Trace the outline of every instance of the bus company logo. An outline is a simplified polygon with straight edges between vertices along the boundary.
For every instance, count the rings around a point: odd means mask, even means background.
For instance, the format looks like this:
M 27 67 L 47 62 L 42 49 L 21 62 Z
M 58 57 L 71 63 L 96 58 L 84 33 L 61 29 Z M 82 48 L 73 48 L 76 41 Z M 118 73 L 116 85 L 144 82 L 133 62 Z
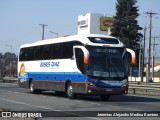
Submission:
M 25 66 L 23 62 L 20 67 L 20 78 L 21 82 L 28 79 L 28 76 L 26 72 L 25 74 Z
M 40 67 L 46 68 L 44 67 L 48 68 L 46 67 L 53 69 L 59 69 L 60 63 L 61 62 L 40 62 Z
M 22 63 L 20 69 L 20 75 L 24 75 L 25 73 L 25 68 L 24 63 Z

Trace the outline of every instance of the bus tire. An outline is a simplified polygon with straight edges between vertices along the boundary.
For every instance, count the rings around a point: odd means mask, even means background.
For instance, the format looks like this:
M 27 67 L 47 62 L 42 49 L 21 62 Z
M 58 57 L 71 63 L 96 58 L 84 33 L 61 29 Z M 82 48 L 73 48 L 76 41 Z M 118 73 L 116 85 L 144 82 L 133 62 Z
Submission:
M 73 93 L 73 87 L 71 83 L 69 82 L 67 86 L 67 90 L 66 93 L 68 98 L 73 99 L 77 96 L 75 95 L 77 94 Z
M 29 88 L 30 86 L 30 91 L 32 94 L 36 94 L 41 93 L 41 90 L 37 89 L 34 89 L 34 85 L 32 79 L 30 82 Z
M 101 99 L 104 100 L 109 100 L 110 96 L 111 95 L 101 95 Z

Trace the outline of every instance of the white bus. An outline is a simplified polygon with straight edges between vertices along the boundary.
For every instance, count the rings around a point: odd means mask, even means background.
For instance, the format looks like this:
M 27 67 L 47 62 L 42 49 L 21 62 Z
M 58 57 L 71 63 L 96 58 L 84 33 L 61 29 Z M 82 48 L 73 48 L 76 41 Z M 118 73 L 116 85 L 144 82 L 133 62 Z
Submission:
M 135 63 L 135 52 L 130 49 L 124 47 L 123 43 L 119 39 L 109 36 L 102 35 L 96 34 L 90 34 L 88 35 L 77 35 L 57 38 L 39 41 L 31 44 L 26 44 L 21 46 L 19 51 L 18 64 L 18 83 L 20 87 L 29 88 L 31 93 L 39 93 L 42 91 L 55 91 L 56 93 L 65 92 L 69 98 L 75 98 L 76 94 L 99 95 L 103 99 L 108 99 L 110 95 L 122 94 L 126 94 L 128 90 L 128 56 L 127 52 L 131 53 L 132 63 Z

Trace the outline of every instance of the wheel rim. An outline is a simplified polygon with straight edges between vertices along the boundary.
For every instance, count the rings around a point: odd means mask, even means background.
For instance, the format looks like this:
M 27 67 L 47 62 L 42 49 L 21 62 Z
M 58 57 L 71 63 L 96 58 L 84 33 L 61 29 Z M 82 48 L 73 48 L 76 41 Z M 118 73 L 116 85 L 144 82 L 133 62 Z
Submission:
M 73 89 L 71 85 L 68 86 L 68 92 L 67 90 L 68 96 L 72 96 L 73 92 Z

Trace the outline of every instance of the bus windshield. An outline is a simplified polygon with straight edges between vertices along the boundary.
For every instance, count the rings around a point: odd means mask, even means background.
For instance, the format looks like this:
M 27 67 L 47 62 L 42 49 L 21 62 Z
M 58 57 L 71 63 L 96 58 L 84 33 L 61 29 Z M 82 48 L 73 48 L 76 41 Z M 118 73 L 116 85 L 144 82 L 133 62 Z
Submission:
M 87 73 L 90 76 L 94 78 L 101 79 L 113 79 L 115 80 L 120 79 L 118 80 L 126 78 L 128 75 L 128 64 L 127 57 L 125 53 L 125 49 L 121 47 L 120 48 L 114 47 L 100 47 L 90 46 L 86 46 L 86 47 L 89 51 L 89 63 Z

